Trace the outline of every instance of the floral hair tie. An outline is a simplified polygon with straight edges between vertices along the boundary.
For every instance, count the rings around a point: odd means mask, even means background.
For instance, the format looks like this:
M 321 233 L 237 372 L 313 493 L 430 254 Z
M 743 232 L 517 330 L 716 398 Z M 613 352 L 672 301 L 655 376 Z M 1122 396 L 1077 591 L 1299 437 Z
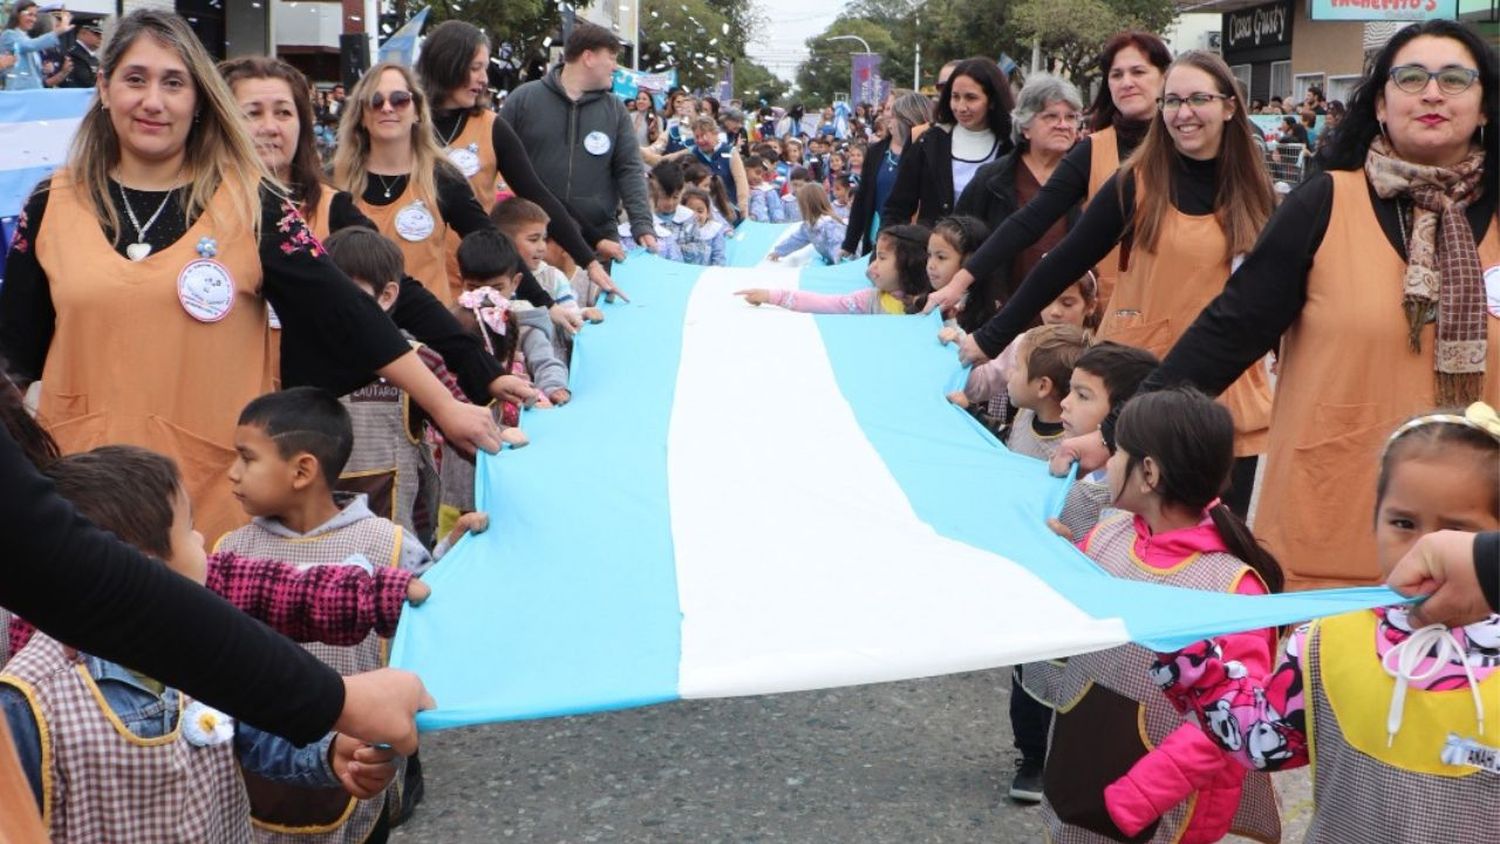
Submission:
M 506 334 L 506 315 L 510 308 L 511 302 L 490 287 L 486 286 L 465 291 L 458 296 L 459 305 L 473 313 L 482 326 L 502 337 Z M 487 349 L 493 356 L 495 352 L 488 333 L 481 331 Z

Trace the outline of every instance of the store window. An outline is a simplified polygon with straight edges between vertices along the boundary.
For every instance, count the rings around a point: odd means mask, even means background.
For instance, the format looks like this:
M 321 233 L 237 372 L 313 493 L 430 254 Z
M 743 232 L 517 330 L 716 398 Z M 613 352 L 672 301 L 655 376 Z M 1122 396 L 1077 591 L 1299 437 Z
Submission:
M 1254 99 L 1252 84 L 1252 65 L 1248 64 L 1240 64 L 1231 66 L 1231 72 L 1239 83 L 1242 90 L 1250 98 Z
M 1314 74 L 1300 74 L 1295 77 L 1291 95 L 1299 102 L 1305 101 L 1308 89 L 1315 85 L 1323 88 L 1325 99 L 1327 98 L 1326 78 L 1325 74 L 1318 73 Z
M 1361 78 L 1362 77 L 1355 75 L 1329 77 L 1326 98 L 1331 102 L 1335 100 L 1348 104 Z
M 1298 98 L 1292 88 L 1292 73 L 1290 61 L 1271 62 L 1270 69 L 1271 73 L 1269 92 L 1271 96 L 1290 97 Z

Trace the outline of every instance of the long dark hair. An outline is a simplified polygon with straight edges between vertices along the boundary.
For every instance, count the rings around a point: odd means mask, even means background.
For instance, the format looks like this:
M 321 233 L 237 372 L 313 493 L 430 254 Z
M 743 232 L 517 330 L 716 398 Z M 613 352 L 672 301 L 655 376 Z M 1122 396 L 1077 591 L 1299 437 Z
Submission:
M 440 108 L 447 92 L 466 84 L 468 80 L 469 68 L 475 54 L 481 47 L 489 48 L 488 36 L 472 24 L 459 20 L 448 20 L 438 25 L 425 36 L 415 68 L 416 74 L 434 109 Z M 481 94 L 470 111 L 470 115 L 479 115 L 488 105 L 489 95 L 487 87 Z
M 1206 509 L 1228 551 L 1254 569 L 1273 594 L 1284 589 L 1284 576 L 1277 560 L 1258 541 L 1244 523 L 1222 503 L 1207 507 L 1227 489 L 1234 464 L 1234 426 L 1229 410 L 1192 388 L 1180 387 L 1136 395 L 1122 408 L 1115 430 L 1117 448 L 1128 453 L 1127 475 L 1148 456 L 1159 466 L 1159 478 L 1155 491 L 1164 502 L 1195 510 Z
M 1329 138 L 1320 155 L 1326 169 L 1357 170 L 1364 168 L 1369 145 L 1383 130 L 1376 116 L 1376 102 L 1383 94 L 1395 56 L 1407 43 L 1420 36 L 1448 38 L 1460 42 L 1472 56 L 1479 74 L 1477 82 L 1482 88 L 1481 114 L 1488 116 L 1490 125 L 1497 125 L 1497 103 L 1500 99 L 1500 71 L 1494 51 L 1467 25 L 1450 20 L 1434 19 L 1408 26 L 1397 32 L 1377 55 L 1368 72 L 1360 81 L 1348 103 L 1346 116 L 1330 132 Z M 1500 126 L 1486 131 L 1480 129 L 1479 134 L 1485 155 L 1484 168 L 1492 181 L 1500 159 Z
M 36 7 L 38 4 L 33 0 L 17 0 L 12 9 L 5 25 L 5 29 L 17 29 L 20 25 L 20 17 L 21 13 L 30 8 Z
M 1441 410 L 1408 420 L 1389 439 L 1381 456 L 1376 495 L 1375 518 L 1379 519 L 1379 509 L 1387 493 L 1394 468 L 1407 460 L 1422 458 L 1466 448 L 1475 454 L 1474 466 L 1487 472 L 1485 487 L 1491 492 L 1491 507 L 1500 513 L 1500 439 L 1481 428 L 1463 422 L 1464 409 Z
M 1090 110 L 1092 115 L 1090 125 L 1091 131 L 1099 131 L 1114 126 L 1118 113 L 1109 89 L 1108 76 L 1116 55 L 1126 47 L 1134 47 L 1142 53 L 1150 63 L 1164 73 L 1173 60 L 1171 51 L 1160 37 L 1147 31 L 1127 30 L 1112 36 L 1105 44 L 1099 56 L 1099 70 L 1103 78 Z
M 894 248 L 901 289 L 906 299 L 906 313 L 920 313 L 924 308 L 931 289 L 926 273 L 927 249 L 931 231 L 927 226 L 916 224 L 899 224 L 886 226 L 880 229 L 877 236 L 877 246 L 880 239 L 888 239 Z
M 238 82 L 251 79 L 277 79 L 285 82 L 289 87 L 299 122 L 296 150 L 289 164 L 288 190 L 292 199 L 306 209 L 304 213 L 310 213 L 317 207 L 322 195 L 322 165 L 317 149 L 314 132 L 315 118 L 309 93 L 309 82 L 301 71 L 281 59 L 263 56 L 247 56 L 221 62 L 217 68 L 232 92 Z
M 994 61 L 983 57 L 975 57 L 959 61 L 942 87 L 936 109 L 936 123 L 954 125 L 958 123 L 952 111 L 950 99 L 954 80 L 960 76 L 969 78 L 984 90 L 987 98 L 987 126 L 1005 147 L 1009 148 L 1011 132 L 1011 112 L 1016 107 L 1009 83 Z
M 40 426 L 25 406 L 23 390 L 7 375 L 6 362 L 0 358 L 0 423 L 21 448 L 25 457 L 38 469 L 44 469 L 60 457 L 60 449 L 47 431 Z

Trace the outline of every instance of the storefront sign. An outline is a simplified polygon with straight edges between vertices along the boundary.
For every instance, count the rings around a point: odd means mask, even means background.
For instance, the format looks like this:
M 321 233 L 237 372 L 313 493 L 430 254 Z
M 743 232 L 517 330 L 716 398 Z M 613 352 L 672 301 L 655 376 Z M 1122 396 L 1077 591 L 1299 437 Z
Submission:
M 1309 11 L 1311 20 L 1378 21 L 1419 21 L 1437 18 L 1457 19 L 1457 0 L 1309 0 Z
M 1222 44 L 1226 53 L 1290 45 L 1292 33 L 1293 3 L 1289 0 L 1277 2 L 1225 13 Z

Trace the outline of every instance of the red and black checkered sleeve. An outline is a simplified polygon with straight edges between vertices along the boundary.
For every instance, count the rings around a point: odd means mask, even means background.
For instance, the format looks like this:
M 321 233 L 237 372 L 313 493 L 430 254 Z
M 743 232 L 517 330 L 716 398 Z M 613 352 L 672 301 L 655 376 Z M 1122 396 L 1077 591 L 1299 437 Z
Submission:
M 324 565 L 301 568 L 275 560 L 247 558 L 229 552 L 209 557 L 207 586 L 232 604 L 296 641 L 345 646 L 360 643 L 373 631 L 384 637 L 393 635 L 412 573 L 397 569 L 381 569 L 374 575 L 357 565 Z

